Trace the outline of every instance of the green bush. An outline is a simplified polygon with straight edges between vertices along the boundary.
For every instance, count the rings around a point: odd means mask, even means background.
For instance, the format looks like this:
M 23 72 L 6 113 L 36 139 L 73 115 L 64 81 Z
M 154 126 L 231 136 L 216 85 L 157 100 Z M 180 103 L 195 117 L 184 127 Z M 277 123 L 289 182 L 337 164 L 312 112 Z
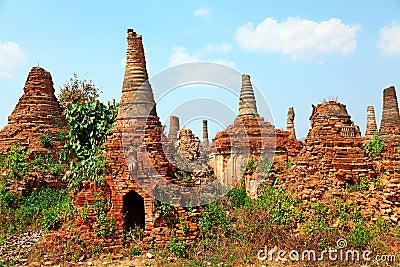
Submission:
M 179 241 L 175 235 L 171 238 L 171 239 L 167 246 L 168 251 L 172 253 L 177 257 L 182 258 L 187 256 L 187 252 L 186 249 L 187 245 L 185 241 L 181 240 Z
M 58 228 L 65 221 L 74 214 L 74 208 L 71 200 L 68 191 L 64 189 L 59 190 L 47 188 L 41 188 L 40 190 L 31 192 L 29 195 L 25 196 L 17 195 L 11 192 L 7 192 L 4 188 L 0 186 L 0 237 L 15 234 L 29 230 L 34 230 L 40 228 L 49 230 Z
M 376 157 L 380 155 L 383 151 L 385 144 L 385 140 L 379 136 L 379 132 L 375 132 L 372 137 L 370 141 L 367 144 L 363 145 L 364 152 L 372 159 L 376 159 Z
M 363 218 L 354 221 L 354 229 L 350 231 L 350 232 L 347 237 L 348 242 L 349 240 L 349 245 L 354 247 L 357 249 L 365 248 L 367 247 L 374 236 L 374 232 L 373 229 L 366 224 L 366 220 Z
M 6 170 L 6 175 L 4 178 L 7 180 L 11 179 L 16 181 L 20 180 L 25 179 L 31 168 L 29 161 L 29 157 L 31 154 L 25 147 L 21 146 L 12 146 L 10 150 L 5 153 L 0 163 L 0 167 Z
M 142 252 L 140 248 L 134 248 L 130 250 L 129 253 L 130 256 L 136 256 L 141 255 Z
M 235 208 L 242 207 L 246 203 L 248 199 L 247 194 L 245 189 L 241 188 L 237 188 L 230 190 L 227 194 L 227 196 L 230 201 L 232 207 Z
M 81 102 L 70 104 L 66 107 L 65 115 L 68 125 L 68 129 L 65 146 L 67 150 L 66 159 L 69 160 L 69 170 L 65 177 L 68 182 L 70 188 L 75 192 L 81 189 L 83 181 L 91 181 L 101 185 L 104 184 L 104 176 L 107 165 L 106 160 L 103 156 L 104 142 L 111 133 L 112 129 L 117 113 L 118 105 L 114 102 L 106 105 L 97 100 L 93 100 L 90 102 Z
M 360 179 L 360 183 L 358 184 L 352 184 L 346 183 L 346 189 L 350 191 L 367 191 L 369 188 L 369 182 L 370 182 L 368 178 L 364 176 L 361 176 Z
M 43 146 L 43 147 L 47 148 L 51 148 L 53 146 L 54 142 L 54 137 L 50 135 L 48 135 L 41 133 L 39 137 L 39 139 L 41 143 Z
M 242 169 L 246 172 L 250 173 L 254 173 L 257 170 L 258 162 L 252 157 L 251 156 L 248 160 L 246 165 L 242 166 Z
M 221 229 L 223 234 L 228 228 L 230 224 L 225 211 L 221 207 L 217 201 L 215 201 L 205 206 L 204 210 L 199 220 L 199 224 L 200 232 L 204 235 L 209 236 L 214 234 Z
M 269 223 L 274 223 L 283 226 L 289 226 L 297 221 L 302 221 L 301 201 L 294 198 L 289 193 L 285 191 L 283 187 L 276 188 L 267 185 L 259 189 L 258 197 L 252 208 L 256 210 L 259 209 L 265 209 L 269 211 L 269 216 L 270 218 Z

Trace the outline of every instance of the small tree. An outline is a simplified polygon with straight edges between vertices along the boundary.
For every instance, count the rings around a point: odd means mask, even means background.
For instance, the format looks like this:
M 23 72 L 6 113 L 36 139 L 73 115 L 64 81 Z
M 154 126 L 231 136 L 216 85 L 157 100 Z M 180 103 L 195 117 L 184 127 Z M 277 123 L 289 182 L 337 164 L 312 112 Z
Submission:
M 107 138 L 110 134 L 117 114 L 117 105 L 115 102 L 106 104 L 101 103 L 99 100 L 93 100 L 90 102 L 82 102 L 69 104 L 65 112 L 65 116 L 68 123 L 68 131 L 65 146 L 67 150 L 67 157 L 69 160 L 69 169 L 65 177 L 69 184 L 70 188 L 76 191 L 80 189 L 82 185 L 82 181 L 86 180 L 102 184 L 106 166 L 106 160 L 103 156 L 103 145 Z
M 77 73 L 73 73 L 73 77 L 70 78 L 68 83 L 64 84 L 61 88 L 59 96 L 59 100 L 61 105 L 65 108 L 70 104 L 74 103 L 85 102 L 91 102 L 99 97 L 99 93 L 101 93 L 100 89 L 96 87 L 92 80 L 88 81 L 86 79 L 82 80 L 79 80 Z

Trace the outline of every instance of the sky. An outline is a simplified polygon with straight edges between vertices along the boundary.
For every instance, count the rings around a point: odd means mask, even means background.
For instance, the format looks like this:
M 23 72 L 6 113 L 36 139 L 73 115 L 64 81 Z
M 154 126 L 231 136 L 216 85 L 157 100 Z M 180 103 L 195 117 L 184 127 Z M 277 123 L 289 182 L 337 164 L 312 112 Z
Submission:
M 142 36 L 150 78 L 169 68 L 183 63 L 201 61 L 222 64 L 239 72 L 248 74 L 264 99 L 257 98 L 258 102 L 267 101 L 268 107 L 259 108 L 259 113 L 279 128 L 285 128 L 288 107 L 294 107 L 297 138 L 305 137 L 310 127 L 311 105 L 320 103 L 325 99 L 335 99 L 347 105 L 348 112 L 356 124 L 365 132 L 367 106 L 374 105 L 378 124 L 381 117 L 383 89 L 392 85 L 400 89 L 400 0 L 374 1 L 370 0 L 300 1 L 270 1 L 266 0 L 240 1 L 132 1 L 0 1 L 0 128 L 4 127 L 10 114 L 21 96 L 24 83 L 31 67 L 39 65 L 51 72 L 57 95 L 61 86 L 76 72 L 80 78 L 91 80 L 104 91 L 99 99 L 106 101 L 120 98 L 124 71 L 124 61 L 126 49 L 126 30 L 131 27 Z M 193 86 L 188 86 L 158 101 L 157 109 L 162 123 L 167 125 L 169 116 L 186 103 L 201 114 L 202 110 L 207 110 L 207 104 L 194 101 L 201 96 L 193 92 Z M 220 88 L 208 85 L 196 87 L 203 99 L 209 97 L 232 111 L 227 115 L 231 123 L 237 113 L 237 98 L 224 95 Z M 226 123 L 219 123 L 211 119 L 211 135 L 225 127 Z M 195 120 L 193 127 L 201 127 L 201 122 Z M 190 125 L 190 119 L 182 124 Z M 156 96 L 158 89 L 153 86 Z

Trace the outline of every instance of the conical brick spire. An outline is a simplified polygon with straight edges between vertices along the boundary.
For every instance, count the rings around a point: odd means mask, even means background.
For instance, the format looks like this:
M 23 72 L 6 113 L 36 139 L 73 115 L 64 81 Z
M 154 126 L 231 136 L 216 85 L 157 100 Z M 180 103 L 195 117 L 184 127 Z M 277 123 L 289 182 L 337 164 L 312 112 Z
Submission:
M 374 108 L 373 106 L 368 106 L 367 109 L 367 120 L 366 131 L 365 136 L 371 136 L 377 131 L 377 127 Z
M 0 150 L 2 151 L 12 144 L 26 144 L 31 151 L 36 151 L 42 147 L 39 138 L 40 134 L 53 135 L 57 134 L 60 130 L 59 126 L 65 124 L 62 114 L 63 110 L 54 94 L 55 92 L 51 75 L 48 71 L 39 67 L 33 67 L 29 73 L 24 86 L 24 93 L 18 102 L 12 113 L 8 118 L 8 125 L 0 131 Z
M 391 86 L 391 87 L 384 89 L 383 96 L 383 103 L 382 116 L 380 128 L 380 134 L 383 135 L 390 134 L 394 129 L 395 128 L 400 127 L 400 118 L 397 98 L 396 91 L 394 86 Z
M 251 81 L 250 80 L 250 76 L 243 73 L 242 78 L 242 85 L 240 94 L 239 109 L 239 116 L 246 115 L 258 115 L 254 93 Z
M 148 75 L 147 71 L 143 45 L 142 42 L 142 36 L 131 29 L 128 29 L 127 34 L 128 34 L 127 39 L 128 45 L 126 55 L 126 65 L 119 112 L 119 117 L 124 117 L 126 114 L 128 106 L 130 107 L 129 114 L 139 117 L 145 117 L 149 115 L 157 116 L 153 92 L 150 84 L 148 80 Z
M 15 109 L 8 119 L 8 124 L 17 124 L 29 122 L 37 123 L 56 124 L 57 120 L 61 120 L 63 111 L 59 103 L 54 94 L 55 92 L 51 75 L 49 72 L 42 68 L 38 67 L 33 67 L 28 75 L 27 79 L 24 86 L 24 94 L 20 99 Z
M 170 116 L 170 125 L 169 129 L 168 138 L 171 139 L 171 140 L 174 144 L 177 140 L 178 133 L 180 129 L 179 117 L 175 116 Z
M 287 118 L 287 131 L 289 131 L 290 132 L 289 139 L 294 140 L 296 140 L 296 137 L 294 125 L 294 120 L 295 116 L 294 109 L 293 107 L 290 107 L 288 111 Z
M 207 120 L 203 120 L 202 122 L 203 136 L 203 145 L 207 145 L 209 144 L 208 131 L 208 122 Z

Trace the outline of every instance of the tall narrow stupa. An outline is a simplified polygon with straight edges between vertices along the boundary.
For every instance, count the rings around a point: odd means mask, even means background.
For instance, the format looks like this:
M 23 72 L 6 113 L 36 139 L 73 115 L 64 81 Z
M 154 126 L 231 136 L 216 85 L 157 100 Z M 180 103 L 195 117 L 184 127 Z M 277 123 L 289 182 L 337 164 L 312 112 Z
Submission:
M 115 219 L 116 227 L 120 234 L 136 226 L 144 227 L 146 236 L 150 234 L 154 223 L 153 206 L 154 199 L 148 193 L 156 178 L 162 176 L 168 180 L 166 176 L 169 171 L 170 166 L 162 146 L 162 136 L 163 128 L 157 115 L 153 92 L 148 79 L 145 57 L 142 41 L 142 36 L 128 28 L 127 37 L 126 67 L 119 110 L 113 130 L 113 134 L 108 139 L 106 145 L 106 155 L 110 170 L 105 179 L 111 190 L 112 213 Z M 141 209 L 140 215 L 136 209 Z
M 175 116 L 170 116 L 170 121 L 168 137 L 174 144 L 177 141 L 178 137 L 178 133 L 180 129 L 180 126 L 179 117 Z
M 250 80 L 250 76 L 246 74 L 242 74 L 242 85 L 240 93 L 239 108 L 239 116 L 248 115 L 258 115 L 257 109 L 256 102 L 253 89 L 252 84 Z
M 375 115 L 374 106 L 368 106 L 367 109 L 367 122 L 365 136 L 371 136 L 377 131 L 377 127 Z
M 148 80 L 148 75 L 146 67 L 146 63 L 142 41 L 142 36 L 131 29 L 128 29 L 127 34 L 128 34 L 127 39 L 128 45 L 126 55 L 126 65 L 121 98 L 118 118 L 127 116 L 126 112 L 137 117 L 157 116 L 153 92 L 150 84 Z
M 381 135 L 400 134 L 399 130 L 400 126 L 400 117 L 397 97 L 395 88 L 396 87 L 392 86 L 385 89 L 383 93 L 383 102 L 382 117 L 379 131 Z
M 208 122 L 207 120 L 203 120 L 202 123 L 203 136 L 203 140 L 202 142 L 204 146 L 208 145 L 209 144 L 208 129 Z
M 289 139 L 294 140 L 296 140 L 296 135 L 294 125 L 294 120 L 295 116 L 294 109 L 293 107 L 290 107 L 288 111 L 287 118 L 287 131 L 289 131 Z

